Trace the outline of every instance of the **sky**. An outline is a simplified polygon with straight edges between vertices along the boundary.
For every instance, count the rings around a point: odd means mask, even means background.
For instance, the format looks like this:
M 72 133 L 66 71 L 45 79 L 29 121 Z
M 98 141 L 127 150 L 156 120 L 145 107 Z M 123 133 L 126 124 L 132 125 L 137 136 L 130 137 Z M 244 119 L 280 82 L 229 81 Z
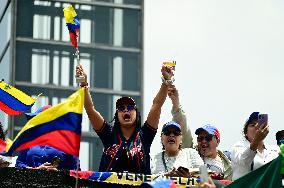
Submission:
M 284 129 L 282 124 L 284 99 L 284 28 L 284 0 L 205 0 L 201 1 L 193 0 L 145 0 L 144 13 L 144 121 L 147 116 L 153 100 L 161 84 L 161 65 L 163 61 L 176 60 L 177 64 L 175 73 L 176 85 L 179 91 L 181 104 L 186 112 L 188 125 L 193 133 L 197 128 L 209 123 L 216 126 L 221 134 L 221 141 L 219 146 L 220 150 L 229 150 L 235 142 L 243 139 L 242 130 L 244 124 L 251 112 L 256 111 L 269 114 L 269 121 L 270 131 L 264 142 L 271 144 L 276 144 L 275 137 L 276 131 Z M 171 120 L 170 112 L 171 108 L 171 103 L 169 97 L 162 108 L 160 125 Z M 160 136 L 160 128 L 151 149 L 152 154 L 161 151 Z

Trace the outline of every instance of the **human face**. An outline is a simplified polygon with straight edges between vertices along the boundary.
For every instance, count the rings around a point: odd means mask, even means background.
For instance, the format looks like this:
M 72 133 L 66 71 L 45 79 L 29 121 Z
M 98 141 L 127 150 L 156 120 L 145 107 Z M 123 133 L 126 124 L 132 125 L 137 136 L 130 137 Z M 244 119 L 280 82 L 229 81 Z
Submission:
M 255 135 L 257 128 L 257 120 L 255 120 L 251 122 L 247 127 L 247 132 L 245 134 L 247 138 L 250 142 L 252 141 Z
M 165 151 L 168 155 L 172 156 L 173 155 L 177 155 L 179 150 L 180 144 L 181 146 L 182 138 L 181 131 L 176 129 L 177 128 L 168 128 L 162 133 L 161 138 L 162 143 L 165 149 Z
M 136 118 L 136 106 L 134 105 L 124 104 L 126 105 L 122 105 L 117 108 L 118 114 L 118 119 L 121 125 L 121 126 L 130 127 L 135 124 Z
M 215 136 L 211 135 L 207 132 L 205 131 L 201 131 L 197 138 L 198 148 L 198 149 L 201 155 L 205 157 L 215 158 L 217 154 L 217 150 L 218 142 Z

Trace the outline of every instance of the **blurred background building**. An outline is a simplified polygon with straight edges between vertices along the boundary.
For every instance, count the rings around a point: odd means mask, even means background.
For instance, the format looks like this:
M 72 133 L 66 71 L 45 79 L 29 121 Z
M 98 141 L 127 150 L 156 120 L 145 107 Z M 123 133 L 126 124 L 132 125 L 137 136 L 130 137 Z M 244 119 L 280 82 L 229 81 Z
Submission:
M 73 5 L 81 21 L 79 44 L 81 63 L 89 76 L 88 78 L 91 89 L 91 94 L 97 110 L 110 122 L 113 118 L 116 99 L 124 95 L 131 96 L 137 101 L 138 107 L 142 113 L 141 102 L 143 95 L 143 87 L 142 83 L 143 67 L 143 0 L 72 0 L 51 0 L 47 1 L 35 0 L 0 0 L 0 78 L 28 94 L 34 96 L 43 93 L 32 109 L 32 112 L 41 106 L 49 104 L 53 105 L 58 104 L 78 89 L 74 75 L 76 64 L 74 53 L 75 49 L 70 43 L 68 32 L 63 15 L 63 8 L 68 2 Z M 80 157 L 82 170 L 97 170 L 102 152 L 102 143 L 93 130 L 85 113 L 83 117 Z M 10 138 L 14 138 L 26 122 L 25 115 L 11 118 L 0 111 L 0 120 L 7 130 Z

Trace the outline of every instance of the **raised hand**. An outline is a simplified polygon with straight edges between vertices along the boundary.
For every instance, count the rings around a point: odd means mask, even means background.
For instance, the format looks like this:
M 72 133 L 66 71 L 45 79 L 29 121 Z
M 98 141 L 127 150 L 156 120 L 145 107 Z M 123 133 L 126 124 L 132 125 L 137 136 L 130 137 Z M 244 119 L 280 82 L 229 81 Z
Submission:
M 162 67 L 161 71 L 163 76 L 165 80 L 171 80 L 172 76 L 174 76 L 173 71 L 171 70 L 172 69 L 166 66 L 162 66 Z
M 180 104 L 179 99 L 179 95 L 178 91 L 175 86 L 176 85 L 170 85 L 168 89 L 168 95 L 172 102 L 174 110 L 175 109 L 176 109 L 178 108 Z
M 83 87 L 88 86 L 87 79 L 87 74 L 85 73 L 83 68 L 82 65 L 78 65 L 77 67 L 76 65 L 76 77 L 84 76 L 85 80 L 79 84 L 81 85 L 79 86 Z

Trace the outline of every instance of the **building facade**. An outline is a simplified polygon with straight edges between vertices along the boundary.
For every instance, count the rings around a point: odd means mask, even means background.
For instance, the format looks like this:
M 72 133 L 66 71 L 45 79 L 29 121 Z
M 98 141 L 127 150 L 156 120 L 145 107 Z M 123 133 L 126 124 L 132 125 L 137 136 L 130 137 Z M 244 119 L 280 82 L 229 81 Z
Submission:
M 138 107 L 142 113 L 141 103 L 143 88 L 142 82 L 143 77 L 143 1 L 137 0 L 66 0 L 1 0 L 0 5 L 0 29 L 5 32 L 0 38 L 0 78 L 19 89 L 32 96 L 43 93 L 32 109 L 32 112 L 41 106 L 49 104 L 53 105 L 58 104 L 78 89 L 75 77 L 76 57 L 74 56 L 75 50 L 70 41 L 63 14 L 63 8 L 68 4 L 72 4 L 78 15 L 81 23 L 79 39 L 80 61 L 87 73 L 91 94 L 97 110 L 103 115 L 107 121 L 111 121 L 115 112 L 115 101 L 121 96 L 131 96 L 136 100 Z M 82 135 L 80 157 L 82 170 L 97 170 L 102 152 L 102 144 L 92 128 L 85 112 L 84 111 L 82 126 Z M 25 116 L 8 117 L 1 112 L 0 116 L 2 124 L 8 128 L 9 137 L 14 138 L 26 122 Z

